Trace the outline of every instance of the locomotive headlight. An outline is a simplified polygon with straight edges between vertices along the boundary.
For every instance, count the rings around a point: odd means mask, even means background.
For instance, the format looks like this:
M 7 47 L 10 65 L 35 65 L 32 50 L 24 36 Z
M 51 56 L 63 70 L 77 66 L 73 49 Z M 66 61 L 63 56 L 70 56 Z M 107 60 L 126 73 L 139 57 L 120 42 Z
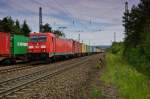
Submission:
M 46 46 L 45 45 L 41 45 L 41 48 L 46 48 Z
M 32 49 L 33 47 L 34 46 L 29 46 L 29 49 Z

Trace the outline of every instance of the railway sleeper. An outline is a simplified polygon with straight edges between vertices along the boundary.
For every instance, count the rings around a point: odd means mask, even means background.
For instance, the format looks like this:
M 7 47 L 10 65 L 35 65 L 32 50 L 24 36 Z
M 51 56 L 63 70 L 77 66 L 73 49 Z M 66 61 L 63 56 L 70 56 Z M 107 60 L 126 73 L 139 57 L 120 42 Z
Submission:
M 7 98 L 8 99 L 17 99 L 17 95 L 10 95 L 6 96 Z
M 22 91 L 18 91 L 13 94 L 19 95 L 17 94 L 21 95 L 19 94 L 24 94 L 24 92 Z

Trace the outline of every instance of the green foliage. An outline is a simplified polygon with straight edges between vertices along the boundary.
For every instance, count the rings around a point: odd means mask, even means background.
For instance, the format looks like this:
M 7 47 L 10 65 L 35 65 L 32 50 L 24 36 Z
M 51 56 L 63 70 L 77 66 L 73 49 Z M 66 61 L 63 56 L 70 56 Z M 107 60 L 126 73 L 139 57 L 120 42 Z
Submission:
M 125 61 L 125 59 L 124 61 L 120 55 L 119 55 L 108 53 L 107 54 L 106 58 L 107 62 L 107 65 L 106 70 L 102 75 L 101 79 L 107 83 L 110 84 L 114 85 L 118 88 L 119 94 L 119 99 L 150 99 L 150 85 L 149 87 L 150 82 L 147 76 L 146 76 L 139 72 Z
M 122 54 L 123 48 L 123 42 L 114 42 L 109 50 L 113 53 L 116 54 Z
M 149 23 L 149 24 L 147 24 L 146 24 L 144 29 L 143 36 L 144 39 L 142 41 L 142 47 L 144 51 L 144 53 L 148 59 L 150 59 L 150 21 L 150 19 L 148 23 Z
M 150 61 L 150 16 L 150 0 L 140 0 L 140 2 L 138 6 L 133 6 L 131 10 L 132 11 L 125 12 L 123 18 L 123 24 L 125 28 L 125 36 L 124 47 L 123 54 L 126 60 L 139 70 L 143 70 L 141 71 L 146 72 L 146 69 L 149 73 L 150 67 L 149 65 Z
M 26 36 L 30 33 L 31 30 L 30 30 L 28 25 L 27 24 L 25 20 L 22 26 L 21 26 L 18 20 L 14 21 L 11 17 L 5 17 L 1 20 L 0 21 L 0 31 L 3 32 L 7 32 L 13 34 L 27 35 Z
M 102 66 L 100 64 L 96 64 L 95 68 L 98 69 L 100 69 Z
M 135 48 L 132 48 L 128 49 L 128 52 L 124 53 L 129 55 L 124 55 L 127 57 L 124 57 L 129 63 L 139 71 L 142 72 L 142 73 L 150 76 L 149 67 L 150 69 L 149 63 L 150 65 L 150 61 L 147 60 L 150 60 L 146 57 L 147 56 L 141 53 L 143 50 L 139 47 Z
M 25 20 L 21 26 L 18 20 L 14 21 L 11 17 L 5 17 L 1 20 L 0 21 L 0 32 L 7 32 L 13 34 L 18 34 L 28 36 L 31 31 L 30 27 L 29 26 Z M 47 22 L 46 24 L 42 26 L 42 31 L 43 33 L 50 32 L 51 32 L 57 35 L 58 36 L 65 37 L 65 35 L 62 31 L 56 30 L 52 30 L 52 26 L 51 28 Z
M 150 64 L 149 58 L 147 58 L 149 54 L 147 54 L 147 56 L 142 53 L 146 53 L 145 52 L 142 48 L 141 50 L 141 47 L 131 48 L 126 49 L 126 51 L 127 52 L 123 53 L 124 47 L 123 43 L 119 42 L 121 43 L 117 43 L 117 41 L 115 44 L 114 42 L 109 50 L 109 52 L 113 53 L 114 54 L 122 56 L 123 59 L 128 61 L 131 65 L 131 66 L 136 68 L 139 72 L 143 72 L 142 73 L 150 76 L 150 71 L 149 73 L 150 68 L 149 64 Z M 150 51 L 146 52 L 149 53 L 149 52 Z M 147 47 L 149 47 L 148 45 Z
M 101 99 L 102 97 L 102 92 L 99 90 L 95 88 L 93 88 L 91 92 L 92 99 Z
M 65 34 L 62 32 L 58 30 L 53 30 L 53 33 L 58 36 L 65 37 Z
M 52 29 L 47 22 L 46 24 L 42 26 L 42 31 L 43 33 L 50 32 L 54 33 L 55 35 L 61 37 L 65 37 L 65 35 L 62 31 L 56 30 L 52 30 Z
M 26 36 L 28 36 L 31 31 L 27 23 L 26 22 L 25 20 L 21 28 L 21 32 Z
M 46 23 L 46 24 L 42 26 L 42 32 L 45 32 L 43 33 L 48 32 L 52 32 L 52 28 L 50 27 L 48 23 Z
M 21 29 L 20 24 L 18 20 L 16 20 L 14 28 L 14 33 L 17 34 L 21 34 Z
M 4 19 L 0 21 L 0 31 L 5 32 L 13 32 L 14 26 L 14 22 L 11 17 L 4 17 L 6 18 L 2 18 Z

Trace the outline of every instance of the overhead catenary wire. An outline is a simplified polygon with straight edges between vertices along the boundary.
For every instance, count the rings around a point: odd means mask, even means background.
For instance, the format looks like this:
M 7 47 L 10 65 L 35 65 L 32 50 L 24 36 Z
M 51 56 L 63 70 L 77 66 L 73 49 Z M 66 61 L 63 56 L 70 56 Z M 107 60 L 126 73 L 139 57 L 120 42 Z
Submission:
M 67 9 L 60 3 L 56 0 L 54 0 L 57 5 L 60 6 L 62 7 L 60 8 L 63 8 L 65 13 L 68 13 L 68 14 L 72 20 L 73 25 L 75 25 L 75 21 L 76 19 L 79 23 L 80 25 L 81 23 L 81 27 L 82 26 L 86 29 L 88 29 L 88 27 L 84 24 L 81 22 L 80 23 L 80 19 L 72 15 L 72 13 L 70 13 L 71 12 Z
M 56 7 L 58 8 L 59 6 L 59 10 L 64 11 L 62 12 L 66 15 L 64 16 L 68 16 L 72 22 L 72 23 L 75 29 L 75 24 L 77 23 L 81 25 L 83 28 L 87 30 L 88 29 L 90 28 L 86 26 L 88 25 L 86 24 L 82 22 L 81 22 L 80 18 L 75 16 L 76 15 L 72 16 L 74 15 L 67 9 L 65 9 L 67 8 L 62 5 L 64 4 L 62 4 L 56 0 L 52 0 L 56 3 L 55 4 L 59 5 Z M 57 9 L 54 7 L 49 5 L 49 4 L 53 3 L 48 0 L 40 2 L 41 1 L 34 0 L 34 2 L 36 2 L 38 4 L 44 6 L 42 7 L 46 6 L 48 8 L 53 9 Z M 90 18 L 89 22 L 90 26 L 92 24 L 92 20 Z M 53 24 L 56 26 L 57 23 L 54 21 Z M 51 21 L 51 23 L 53 19 L 50 19 Z

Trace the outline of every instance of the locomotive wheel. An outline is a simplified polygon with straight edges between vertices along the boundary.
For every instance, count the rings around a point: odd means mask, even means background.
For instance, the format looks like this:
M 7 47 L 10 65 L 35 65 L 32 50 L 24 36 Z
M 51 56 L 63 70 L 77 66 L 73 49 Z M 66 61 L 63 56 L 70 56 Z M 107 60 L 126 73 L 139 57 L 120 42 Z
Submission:
M 44 61 L 47 63 L 52 63 L 52 60 L 49 58 L 48 58 Z

